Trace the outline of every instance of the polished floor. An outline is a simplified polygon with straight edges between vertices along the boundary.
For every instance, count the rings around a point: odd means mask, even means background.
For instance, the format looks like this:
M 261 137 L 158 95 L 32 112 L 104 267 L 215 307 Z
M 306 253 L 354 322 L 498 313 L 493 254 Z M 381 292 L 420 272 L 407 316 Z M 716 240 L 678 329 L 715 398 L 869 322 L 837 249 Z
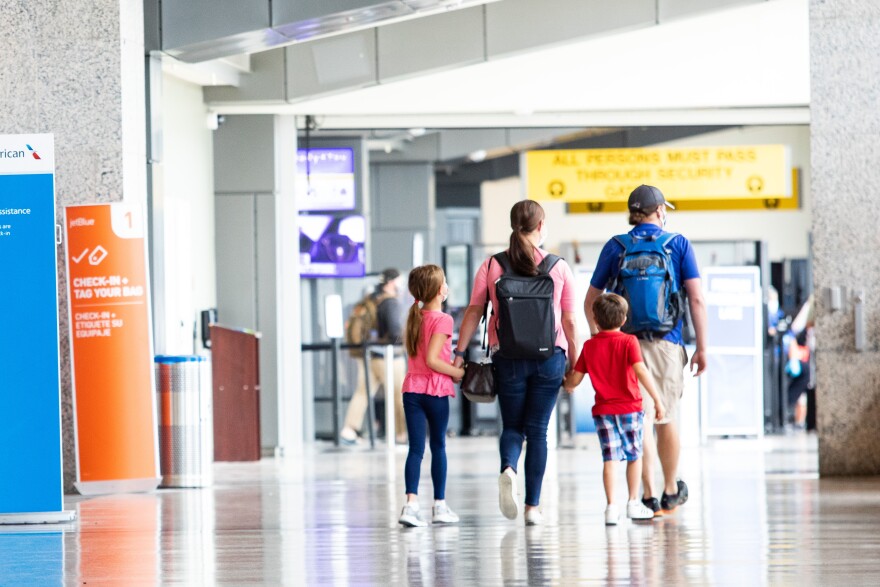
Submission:
M 690 500 L 675 515 L 643 524 L 604 525 L 600 458 L 594 445 L 552 452 L 542 499 L 546 525 L 528 528 L 502 517 L 497 509 L 497 455 L 493 438 L 464 438 L 449 440 L 448 502 L 462 516 L 459 526 L 402 529 L 396 523 L 403 497 L 402 469 L 406 451 L 316 448 L 303 457 L 244 464 L 215 464 L 216 481 L 212 489 L 164 490 L 149 494 L 67 499 L 67 507 L 77 509 L 78 521 L 59 532 L 0 530 L 0 585 L 409 585 L 414 586 L 495 585 L 880 585 L 880 478 L 818 479 L 815 437 L 802 434 L 761 439 L 721 439 L 683 451 L 682 474 L 690 486 Z M 423 466 L 422 505 L 430 506 L 430 478 L 427 461 Z M 619 488 L 623 499 L 623 470 Z

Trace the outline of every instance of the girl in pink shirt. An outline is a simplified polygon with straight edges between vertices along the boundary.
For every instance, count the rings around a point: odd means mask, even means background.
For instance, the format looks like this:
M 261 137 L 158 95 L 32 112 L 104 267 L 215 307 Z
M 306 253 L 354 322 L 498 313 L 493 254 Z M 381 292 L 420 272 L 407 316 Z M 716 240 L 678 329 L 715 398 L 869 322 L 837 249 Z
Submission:
M 408 357 L 408 371 L 403 383 L 403 403 L 409 437 L 409 449 L 405 466 L 406 502 L 398 522 L 405 526 L 426 526 L 419 512 L 418 489 L 421 465 L 425 447 L 426 432 L 429 432 L 432 457 L 431 472 L 434 491 L 433 523 L 455 523 L 460 519 L 445 503 L 446 470 L 447 466 L 445 444 L 449 415 L 449 396 L 455 397 L 454 383 L 463 378 L 464 370 L 451 364 L 451 337 L 453 333 L 453 318 L 440 310 L 449 293 L 443 270 L 434 264 L 414 268 L 409 275 L 409 290 L 415 300 L 408 313 L 405 335 L 405 344 Z

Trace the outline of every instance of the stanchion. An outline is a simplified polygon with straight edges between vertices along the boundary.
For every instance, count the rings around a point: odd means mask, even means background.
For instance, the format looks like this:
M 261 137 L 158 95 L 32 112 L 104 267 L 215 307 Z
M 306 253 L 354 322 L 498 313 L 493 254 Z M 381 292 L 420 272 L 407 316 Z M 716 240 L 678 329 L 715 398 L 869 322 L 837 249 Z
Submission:
M 385 389 L 385 428 L 386 444 L 389 450 L 393 451 L 395 447 L 396 432 L 395 427 L 395 404 L 396 400 L 394 374 L 394 348 L 391 344 L 384 347 Z
M 331 338 L 331 387 L 333 399 L 333 417 L 334 445 L 338 447 L 340 443 L 340 424 L 341 402 L 339 391 L 338 378 L 338 366 L 339 338 Z
M 364 382 L 367 400 L 368 412 L 367 410 L 368 423 L 367 423 L 371 450 L 375 447 L 375 410 L 373 392 L 370 385 L 372 371 L 371 370 L 371 355 L 369 345 L 364 345 L 363 361 L 364 371 Z

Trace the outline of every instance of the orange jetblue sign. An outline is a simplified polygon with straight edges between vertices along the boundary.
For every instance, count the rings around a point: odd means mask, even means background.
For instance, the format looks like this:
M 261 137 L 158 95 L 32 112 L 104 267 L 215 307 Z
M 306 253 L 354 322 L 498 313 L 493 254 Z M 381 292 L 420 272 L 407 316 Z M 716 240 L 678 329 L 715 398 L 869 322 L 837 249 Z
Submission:
M 555 150 L 532 151 L 525 154 L 525 173 L 528 198 L 572 202 L 609 203 L 626 202 L 630 192 L 640 184 L 657 185 L 670 201 L 787 198 L 792 197 L 791 168 L 788 148 L 782 145 L 711 147 Z
M 77 453 L 78 490 L 84 494 L 150 490 L 158 486 L 157 435 L 149 314 L 143 215 L 140 209 L 121 203 L 66 207 L 65 214 L 71 347 L 72 351 Z

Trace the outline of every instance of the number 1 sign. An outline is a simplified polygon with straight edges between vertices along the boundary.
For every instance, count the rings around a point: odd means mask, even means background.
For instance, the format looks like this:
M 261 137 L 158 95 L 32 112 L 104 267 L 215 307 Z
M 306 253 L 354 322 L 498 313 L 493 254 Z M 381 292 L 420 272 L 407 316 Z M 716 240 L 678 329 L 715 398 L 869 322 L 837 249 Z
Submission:
M 141 209 L 125 203 L 66 207 L 65 214 L 69 299 L 77 448 L 77 489 L 85 495 L 150 490 L 158 486 L 157 432 L 143 214 Z

